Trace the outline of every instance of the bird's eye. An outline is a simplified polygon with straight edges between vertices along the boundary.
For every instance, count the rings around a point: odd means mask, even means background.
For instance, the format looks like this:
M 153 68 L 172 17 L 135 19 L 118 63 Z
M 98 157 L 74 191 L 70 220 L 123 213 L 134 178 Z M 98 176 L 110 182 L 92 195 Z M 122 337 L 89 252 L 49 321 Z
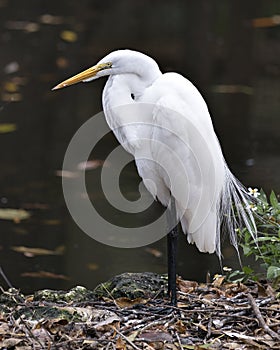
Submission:
M 131 94 L 131 97 L 134 101 L 135 97 L 135 96 L 132 92 Z

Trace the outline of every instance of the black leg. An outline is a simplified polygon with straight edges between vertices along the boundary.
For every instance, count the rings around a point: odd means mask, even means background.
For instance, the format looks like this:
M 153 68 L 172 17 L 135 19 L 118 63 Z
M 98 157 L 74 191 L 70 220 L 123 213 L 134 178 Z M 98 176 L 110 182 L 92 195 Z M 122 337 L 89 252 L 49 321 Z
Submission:
M 170 210 L 167 210 L 167 217 L 168 225 L 171 229 L 167 237 L 168 259 L 168 293 L 171 298 L 171 304 L 175 306 L 177 305 L 176 288 L 176 274 L 177 256 L 178 234 L 178 228 L 176 224 L 176 211 L 174 199 L 172 196 L 171 201 L 171 206 Z

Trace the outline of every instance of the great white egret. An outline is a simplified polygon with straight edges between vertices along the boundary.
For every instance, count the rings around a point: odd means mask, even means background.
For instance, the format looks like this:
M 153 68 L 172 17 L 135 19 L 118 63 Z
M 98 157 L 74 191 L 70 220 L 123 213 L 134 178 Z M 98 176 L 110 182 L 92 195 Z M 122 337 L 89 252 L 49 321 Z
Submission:
M 145 54 L 130 50 L 117 50 L 107 55 L 95 65 L 55 86 L 53 91 L 80 82 L 87 82 L 105 76 L 109 76 L 103 91 L 103 108 L 107 122 L 119 141 L 127 151 L 133 154 L 139 174 L 150 193 L 165 206 L 169 206 L 169 221 L 174 221 L 168 236 L 168 286 L 172 303 L 176 305 L 176 257 L 177 241 L 176 218 L 180 219 L 182 228 L 190 243 L 194 243 L 201 252 L 213 253 L 215 250 L 220 257 L 220 241 L 221 223 L 225 222 L 232 242 L 236 247 L 236 230 L 244 225 L 254 237 L 256 233 L 256 228 L 254 218 L 250 209 L 250 197 L 246 190 L 231 173 L 225 161 L 215 133 L 206 103 L 196 87 L 187 79 L 176 73 L 162 73 L 154 60 Z M 117 106 L 140 106 L 131 113 L 121 113 Z M 149 159 L 143 159 L 140 151 L 144 148 L 148 151 Z M 143 128 L 138 125 L 143 121 Z M 183 170 L 179 167 L 183 164 Z

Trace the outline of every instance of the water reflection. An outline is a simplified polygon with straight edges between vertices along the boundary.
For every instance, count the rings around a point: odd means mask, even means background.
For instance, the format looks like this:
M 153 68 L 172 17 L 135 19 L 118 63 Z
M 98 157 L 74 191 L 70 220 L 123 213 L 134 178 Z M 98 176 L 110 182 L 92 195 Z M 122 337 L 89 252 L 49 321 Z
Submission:
M 280 165 L 279 150 L 279 65 L 278 58 L 280 27 L 271 25 L 268 18 L 280 12 L 279 2 L 273 1 L 225 2 L 200 0 L 195 2 L 173 1 L 107 1 L 103 3 L 99 1 L 37 1 L 22 5 L 20 1 L 0 1 L 1 49 L 0 63 L 1 95 L 0 123 L 16 124 L 17 129 L 13 132 L 0 134 L 0 189 L 1 207 L 22 208 L 31 211 L 32 216 L 29 220 L 18 223 L 0 220 L 1 250 L 1 264 L 12 283 L 26 291 L 42 288 L 68 288 L 79 283 L 91 288 L 98 283 L 117 273 L 128 271 L 147 271 L 166 272 L 164 239 L 151 246 L 164 253 L 157 258 L 143 248 L 125 250 L 109 247 L 94 241 L 80 231 L 72 220 L 65 206 L 61 185 L 61 178 L 55 175 L 57 170 L 61 170 L 64 154 L 68 144 L 75 131 L 90 117 L 101 110 L 101 93 L 104 81 L 97 81 L 93 84 L 82 84 L 54 94 L 50 89 L 57 82 L 91 65 L 111 50 L 127 47 L 148 53 L 160 63 L 162 70 L 180 72 L 189 78 L 198 86 L 208 102 L 216 129 L 227 160 L 234 172 L 245 184 L 280 191 L 279 174 Z M 195 247 L 187 245 L 182 235 L 180 241 L 178 272 L 187 278 L 203 280 L 207 271 L 216 272 L 219 265 L 216 257 L 198 253 Z M 13 246 L 39 247 L 52 250 L 60 246 L 65 246 L 65 254 L 28 257 L 12 250 Z M 128 192 L 136 196 L 139 180 L 133 165 L 123 172 L 122 183 Z M 94 158 L 102 159 L 118 144 L 111 133 L 105 140 L 106 145 L 95 150 Z M 100 169 L 91 170 L 88 179 L 94 194 L 98 199 L 99 191 L 96 186 Z M 56 274 L 55 278 L 23 277 L 23 273 L 45 271 Z M 238 265 L 235 253 L 227 248 L 224 252 L 226 265 Z M 266 27 L 259 27 L 251 19 L 266 16 L 268 20 Z M 156 204 L 152 210 L 156 212 L 162 210 Z

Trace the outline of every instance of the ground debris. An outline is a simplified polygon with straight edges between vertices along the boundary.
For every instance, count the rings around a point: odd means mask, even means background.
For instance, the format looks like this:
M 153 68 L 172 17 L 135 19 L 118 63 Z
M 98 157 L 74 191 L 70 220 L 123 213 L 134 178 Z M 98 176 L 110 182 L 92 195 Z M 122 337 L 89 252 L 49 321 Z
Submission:
M 82 287 L 76 287 L 67 292 L 46 290 L 37 292 L 33 295 L 25 296 L 13 288 L 0 292 L 0 349 L 15 349 L 19 350 L 36 349 L 117 349 L 122 350 L 143 349 L 279 349 L 280 335 L 280 314 L 279 291 L 274 290 L 266 281 L 243 284 L 239 283 L 201 284 L 177 278 L 178 298 L 178 307 L 171 306 L 167 297 L 158 297 L 159 293 L 151 293 L 151 283 L 158 279 L 161 283 L 157 289 L 166 293 L 166 279 L 163 275 L 149 274 L 124 274 L 117 277 L 103 285 L 105 291 L 102 296 L 100 285 L 96 291 L 89 291 Z M 131 285 L 137 289 L 135 294 L 129 287 L 128 276 L 131 280 Z M 141 280 L 146 281 L 146 286 L 139 286 Z M 121 291 L 121 285 L 126 287 Z M 128 287 L 128 294 L 124 293 Z M 119 278 L 120 282 L 115 281 Z

